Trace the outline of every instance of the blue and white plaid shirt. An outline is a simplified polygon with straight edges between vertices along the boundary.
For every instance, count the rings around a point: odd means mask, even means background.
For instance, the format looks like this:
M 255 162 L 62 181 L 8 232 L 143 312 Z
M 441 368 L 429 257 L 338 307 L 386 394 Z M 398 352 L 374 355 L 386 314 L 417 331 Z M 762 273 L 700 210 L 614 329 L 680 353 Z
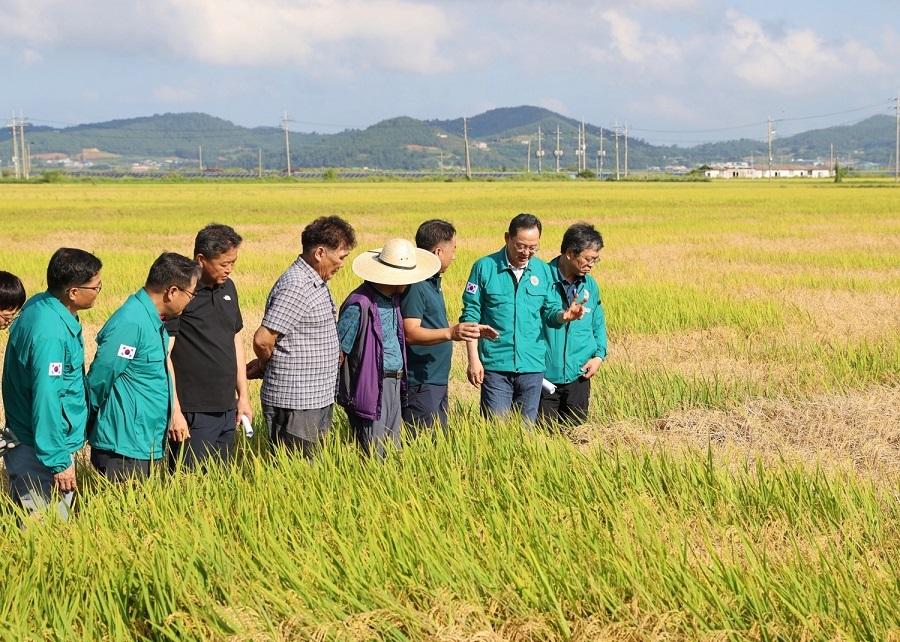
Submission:
M 310 410 L 323 408 L 334 403 L 339 361 L 340 349 L 336 326 L 337 309 L 327 284 L 301 256 L 283 273 L 273 287 L 268 297 L 262 325 L 270 330 L 279 334 L 271 357 L 267 364 L 261 391 L 261 400 L 265 406 L 296 410 Z

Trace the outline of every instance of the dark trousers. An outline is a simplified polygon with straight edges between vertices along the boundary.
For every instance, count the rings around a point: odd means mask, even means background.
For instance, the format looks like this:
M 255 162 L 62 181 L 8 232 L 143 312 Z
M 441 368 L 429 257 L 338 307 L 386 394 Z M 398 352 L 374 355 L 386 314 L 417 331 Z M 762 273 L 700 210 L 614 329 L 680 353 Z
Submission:
M 548 425 L 558 423 L 563 423 L 575 425 L 585 423 L 587 419 L 591 383 L 590 379 L 580 377 L 575 381 L 568 384 L 557 385 L 555 393 L 551 394 L 542 389 L 539 410 L 539 416 L 541 423 Z
M 401 407 L 401 380 L 396 378 L 385 378 L 383 386 L 380 418 L 376 420 L 365 419 L 350 412 L 347 413 L 349 422 L 354 431 L 354 436 L 360 449 L 366 454 L 383 459 L 386 455 L 386 444 L 391 441 L 397 449 L 401 448 L 401 428 L 402 424 Z
M 421 384 L 421 385 L 409 385 L 407 398 L 402 408 L 402 417 L 411 437 L 415 437 L 418 432 L 424 429 L 430 429 L 436 425 L 440 426 L 443 431 L 447 431 L 448 421 L 447 415 L 448 409 L 448 385 Z
M 269 429 L 269 438 L 274 447 L 281 446 L 290 451 L 300 452 L 302 456 L 311 460 L 321 448 L 321 443 L 331 428 L 333 417 L 333 403 L 323 408 L 303 410 L 263 406 L 263 413 Z
M 126 457 L 115 452 L 91 448 L 91 462 L 98 472 L 112 482 L 117 483 L 123 482 L 129 479 L 147 479 L 153 470 L 157 469 L 162 460 L 145 460 Z
M 220 413 L 184 413 L 190 432 L 190 438 L 182 442 L 169 441 L 169 464 L 172 469 L 181 466 L 185 469 L 192 470 L 209 458 L 214 457 L 225 463 L 229 460 L 234 445 L 235 435 L 236 409 Z

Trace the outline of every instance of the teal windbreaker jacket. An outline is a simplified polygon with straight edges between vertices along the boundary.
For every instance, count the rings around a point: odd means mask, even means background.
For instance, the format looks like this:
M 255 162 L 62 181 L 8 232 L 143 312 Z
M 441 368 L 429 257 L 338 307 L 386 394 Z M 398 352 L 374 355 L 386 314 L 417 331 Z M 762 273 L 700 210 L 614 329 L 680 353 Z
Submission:
M 505 245 L 499 252 L 480 258 L 473 266 L 462 297 L 463 307 L 460 321 L 488 324 L 499 332 L 499 337 L 493 341 L 479 339 L 478 352 L 484 369 L 497 372 L 538 373 L 545 370 L 546 341 L 542 332 L 544 325 L 560 328 L 556 314 L 563 309 L 552 289 L 553 278 L 548 265 L 536 257 L 530 259 L 518 285 L 508 263 Z
M 165 455 L 165 441 L 172 409 L 172 382 L 167 362 L 169 336 L 150 297 L 142 288 L 129 298 L 109 319 L 99 333 L 97 353 L 88 375 L 91 409 L 96 415 L 96 421 L 89 440 L 91 446 L 132 458 L 144 460 L 159 459 Z
M 545 378 L 555 384 L 568 384 L 578 379 L 582 375 L 581 368 L 589 359 L 596 357 L 606 359 L 607 349 L 606 322 L 597 281 L 588 273 L 577 289 L 578 300 L 582 300 L 586 291 L 588 298 L 584 305 L 585 315 L 582 319 L 565 324 L 562 328 L 544 327 L 544 336 L 548 346 L 546 361 Z M 553 289 L 556 297 L 561 302 L 568 306 L 566 289 L 569 284 L 562 279 L 558 267 L 559 256 L 548 263 L 553 276 Z
M 39 461 L 55 475 L 71 467 L 71 455 L 83 447 L 88 414 L 84 369 L 84 348 L 81 325 L 76 318 L 49 290 L 34 296 L 26 302 L 21 313 L 11 326 L 4 361 L 2 387 L 7 425 L 19 441 L 34 448 Z

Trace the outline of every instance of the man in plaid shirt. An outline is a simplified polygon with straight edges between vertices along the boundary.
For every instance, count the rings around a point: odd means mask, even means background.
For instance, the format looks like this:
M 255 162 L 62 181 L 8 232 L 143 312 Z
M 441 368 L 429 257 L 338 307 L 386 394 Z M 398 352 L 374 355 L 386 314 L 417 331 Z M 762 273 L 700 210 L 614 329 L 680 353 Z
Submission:
M 310 459 L 331 426 L 340 353 L 336 324 L 337 308 L 326 283 L 343 267 L 345 259 L 356 244 L 355 233 L 351 225 L 339 217 L 329 216 L 314 220 L 302 232 L 302 254 L 280 277 L 270 292 L 261 325 L 254 335 L 253 346 L 258 360 L 248 363 L 248 377 L 263 377 L 261 400 L 271 442 L 300 452 Z

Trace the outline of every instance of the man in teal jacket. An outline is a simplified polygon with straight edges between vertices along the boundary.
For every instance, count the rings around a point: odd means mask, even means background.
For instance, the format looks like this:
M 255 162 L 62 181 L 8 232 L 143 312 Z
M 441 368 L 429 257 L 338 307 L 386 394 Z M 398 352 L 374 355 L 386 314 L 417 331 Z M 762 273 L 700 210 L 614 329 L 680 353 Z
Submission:
M 563 305 L 551 289 L 553 277 L 548 265 L 534 256 L 540 247 L 541 223 L 534 215 L 523 213 L 513 218 L 505 235 L 506 245 L 497 253 L 481 258 L 474 264 L 462 298 L 463 310 L 459 321 L 489 325 L 500 334 L 494 341 L 483 339 L 467 342 L 468 379 L 481 393 L 480 406 L 482 415 L 505 415 L 516 409 L 531 424 L 536 420 L 547 347 L 543 331 L 545 325 L 557 328 L 568 322 L 582 318 L 584 311 L 580 301 L 573 299 L 568 306 Z
M 92 464 L 111 481 L 121 481 L 130 477 L 148 477 L 153 463 L 165 456 L 165 440 L 172 414 L 173 382 L 168 362 L 169 337 L 164 326 L 164 319 L 178 316 L 194 295 L 201 268 L 194 260 L 175 253 L 163 253 L 152 265 L 144 287 L 129 298 L 108 320 L 99 334 L 97 352 L 88 376 L 91 412 L 97 418 L 89 438 Z
M 93 306 L 102 285 L 100 273 L 103 264 L 97 257 L 80 249 L 59 248 L 50 259 L 47 270 L 48 290 L 30 298 L 12 325 L 5 355 L 2 388 L 8 430 L 18 444 L 4 454 L 12 498 L 34 513 L 56 509 L 64 520 L 68 518 L 76 487 L 73 454 L 84 446 L 87 417 L 87 399 L 84 376 L 84 346 L 78 313 Z
M 576 298 L 584 301 L 585 315 L 583 319 L 559 329 L 544 326 L 544 335 L 548 343 L 545 378 L 555 386 L 554 392 L 542 389 L 539 413 L 542 423 L 551 424 L 557 422 L 582 423 L 587 419 L 591 381 L 606 357 L 607 349 L 606 324 L 597 281 L 588 273 L 599 258 L 603 243 L 602 235 L 586 222 L 570 226 L 563 236 L 560 255 L 551 261 L 549 265 L 554 278 L 553 287 L 557 298 L 561 303 Z

